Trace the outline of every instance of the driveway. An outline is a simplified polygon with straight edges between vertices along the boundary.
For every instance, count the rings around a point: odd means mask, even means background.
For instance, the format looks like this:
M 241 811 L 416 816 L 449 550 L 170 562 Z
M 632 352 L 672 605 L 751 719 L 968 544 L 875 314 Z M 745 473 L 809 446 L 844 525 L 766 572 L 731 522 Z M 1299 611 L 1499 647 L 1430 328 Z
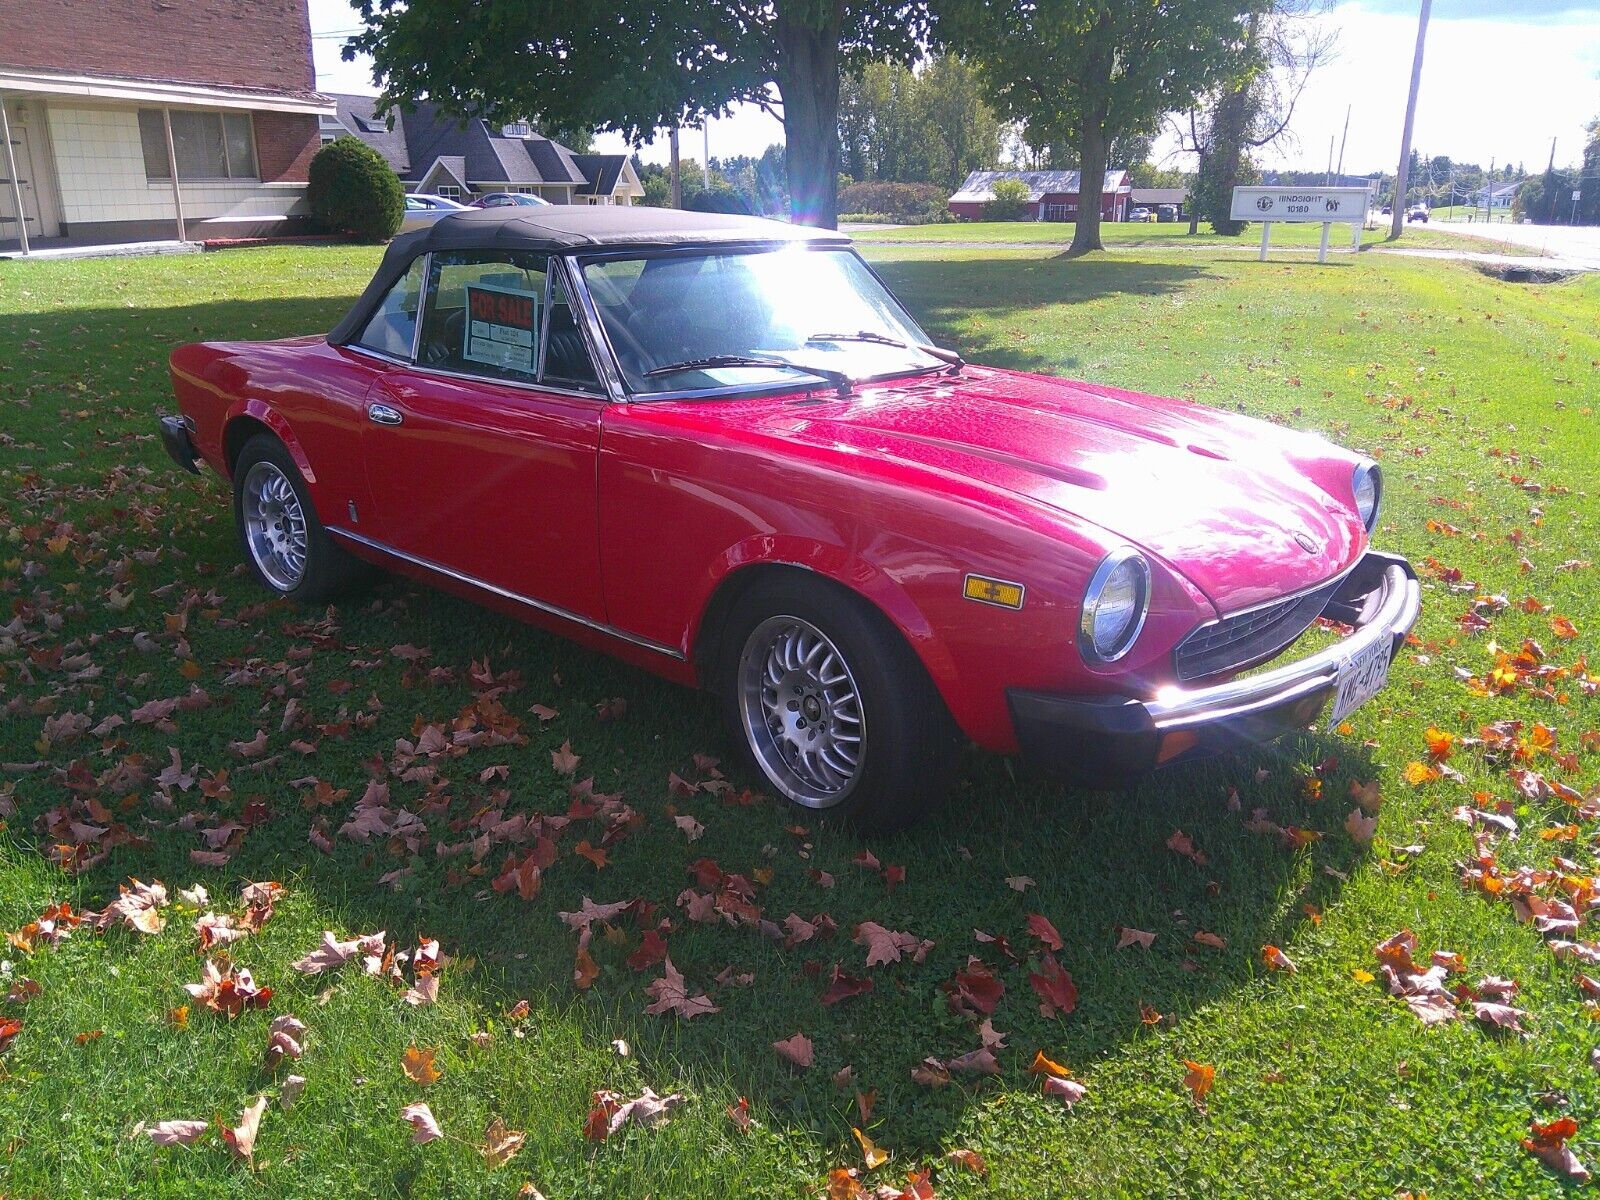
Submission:
M 1575 269 L 1600 270 L 1600 227 L 1578 226 L 1523 225 L 1503 223 L 1477 225 L 1454 222 L 1441 222 L 1429 228 L 1474 239 L 1513 244 L 1537 251 Z

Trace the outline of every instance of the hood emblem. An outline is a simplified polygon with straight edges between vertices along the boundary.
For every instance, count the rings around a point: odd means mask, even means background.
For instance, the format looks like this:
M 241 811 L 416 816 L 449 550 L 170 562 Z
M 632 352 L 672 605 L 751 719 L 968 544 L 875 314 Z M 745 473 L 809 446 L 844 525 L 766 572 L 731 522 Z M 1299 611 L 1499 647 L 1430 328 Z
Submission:
M 1307 554 L 1316 554 L 1320 549 L 1319 545 L 1314 539 L 1304 532 L 1297 531 L 1292 534 L 1295 541 Z

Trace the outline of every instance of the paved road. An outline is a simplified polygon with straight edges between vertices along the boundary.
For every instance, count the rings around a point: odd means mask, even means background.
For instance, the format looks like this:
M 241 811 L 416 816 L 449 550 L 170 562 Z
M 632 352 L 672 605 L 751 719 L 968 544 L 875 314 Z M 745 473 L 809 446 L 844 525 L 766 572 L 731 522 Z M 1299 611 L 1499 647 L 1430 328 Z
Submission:
M 1506 223 L 1484 224 L 1466 224 L 1455 222 L 1439 222 L 1428 227 L 1472 239 L 1510 243 L 1531 249 L 1559 260 L 1562 264 L 1589 270 L 1600 270 L 1600 227 L 1521 225 Z

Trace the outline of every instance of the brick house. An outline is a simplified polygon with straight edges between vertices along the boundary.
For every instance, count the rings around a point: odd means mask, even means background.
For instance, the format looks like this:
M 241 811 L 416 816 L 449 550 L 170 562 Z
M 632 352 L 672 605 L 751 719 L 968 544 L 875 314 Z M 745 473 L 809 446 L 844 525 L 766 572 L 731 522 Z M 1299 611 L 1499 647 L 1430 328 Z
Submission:
M 462 201 L 493 192 L 519 192 L 537 195 L 554 204 L 627 205 L 645 194 L 627 155 L 577 154 L 524 123 L 493 124 L 483 119 L 461 121 L 444 114 L 437 105 L 422 100 L 407 111 L 396 109 L 382 117 L 376 116 L 376 96 L 335 94 L 336 115 L 321 119 L 322 138 L 327 141 L 344 134 L 354 135 L 378 151 L 400 178 L 406 191 L 441 195 Z
M 972 171 L 958 190 L 949 198 L 948 207 L 952 214 L 963 219 L 983 220 L 986 204 L 994 198 L 993 185 L 1001 179 L 1021 180 L 1028 188 L 1027 212 L 1030 220 L 1074 222 L 1077 216 L 1080 188 L 1080 172 L 1074 170 L 1028 171 Z M 1101 204 L 1102 221 L 1124 221 L 1131 207 L 1131 180 L 1126 170 L 1108 170 L 1105 175 Z
M 29 0 L 6 4 L 0 27 L 0 119 L 0 228 L 0 247 L 18 244 L 18 200 L 29 237 L 91 243 L 268 235 L 291 232 L 304 212 L 304 192 L 310 160 L 319 147 L 318 120 L 336 111 L 332 100 L 316 93 L 307 0 Z

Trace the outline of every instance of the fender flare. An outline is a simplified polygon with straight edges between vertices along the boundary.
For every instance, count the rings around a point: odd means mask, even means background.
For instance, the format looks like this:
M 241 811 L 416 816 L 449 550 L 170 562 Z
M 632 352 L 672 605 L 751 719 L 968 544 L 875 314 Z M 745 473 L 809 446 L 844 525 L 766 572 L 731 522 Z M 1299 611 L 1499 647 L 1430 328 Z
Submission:
M 737 575 L 752 568 L 767 566 L 785 567 L 812 573 L 849 591 L 877 609 L 906 640 L 946 702 L 959 691 L 959 674 L 949 651 L 901 583 L 873 563 L 842 547 L 795 536 L 765 534 L 753 535 L 727 548 L 707 569 L 704 584 L 696 598 L 691 624 L 685 632 L 684 650 L 694 659 L 706 616 L 716 595 Z
M 226 446 L 228 428 L 235 420 L 246 417 L 254 419 L 264 425 L 282 442 L 309 485 L 315 487 L 318 481 L 304 449 L 285 418 L 277 411 L 260 399 L 250 398 L 235 402 L 227 411 L 222 426 L 222 443 Z

